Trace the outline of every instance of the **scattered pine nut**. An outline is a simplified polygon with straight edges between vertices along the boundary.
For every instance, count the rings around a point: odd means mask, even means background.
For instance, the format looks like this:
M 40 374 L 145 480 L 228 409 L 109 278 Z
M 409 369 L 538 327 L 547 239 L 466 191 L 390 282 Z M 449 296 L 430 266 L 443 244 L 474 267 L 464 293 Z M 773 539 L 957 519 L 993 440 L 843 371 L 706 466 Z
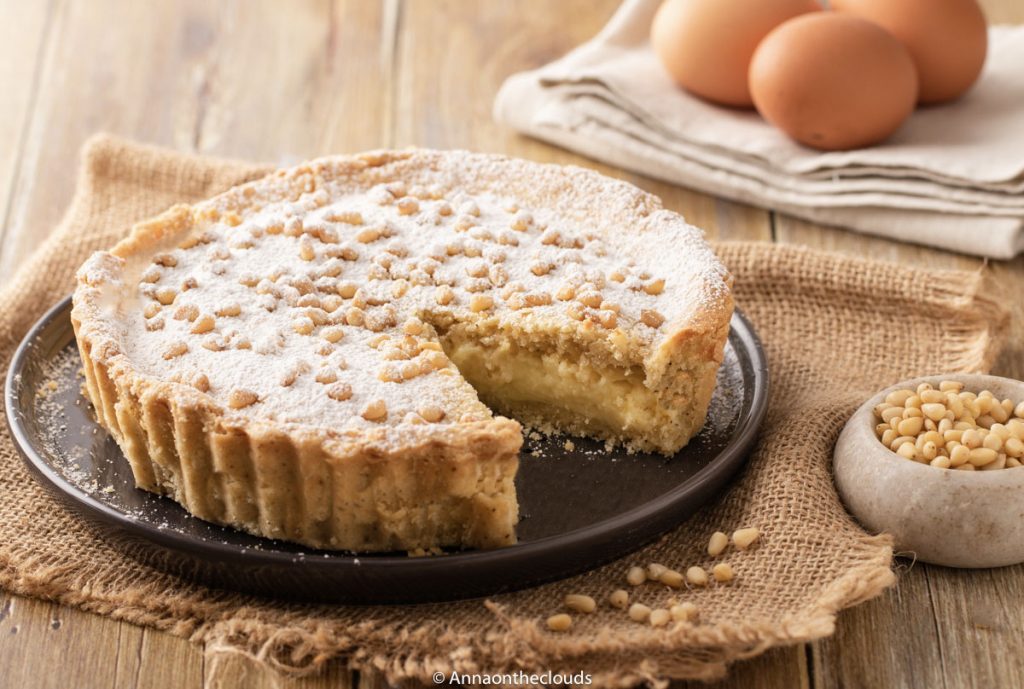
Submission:
M 658 580 L 662 583 L 673 588 L 682 588 L 685 581 L 684 575 L 676 570 L 666 569 L 660 576 Z
M 652 563 L 647 566 L 646 575 L 648 580 L 653 581 L 659 581 L 661 576 L 668 568 L 663 565 L 656 563 Z
M 618 589 L 609 594 L 609 602 L 613 607 L 625 610 L 628 604 L 629 596 L 627 591 L 623 589 Z
M 633 586 L 639 586 L 647 581 L 647 573 L 642 567 L 634 566 L 627 571 L 626 579 L 629 584 Z
M 712 570 L 712 576 L 717 582 L 724 583 L 732 581 L 734 577 L 734 573 L 731 566 L 727 563 L 717 563 Z
M 747 549 L 758 540 L 760 533 L 756 527 L 750 527 L 737 530 L 733 534 L 732 538 L 734 546 L 741 551 Z
M 550 616 L 547 620 L 547 626 L 549 630 L 559 632 L 567 631 L 572 625 L 572 619 L 570 615 L 563 613 Z
M 691 566 L 686 573 L 686 580 L 691 584 L 695 586 L 706 586 L 709 581 L 708 573 L 702 568 L 698 566 Z
M 671 614 L 669 610 L 665 609 L 656 609 L 651 611 L 649 617 L 649 623 L 654 627 L 662 627 L 668 624 L 671 619 Z
M 673 605 L 670 609 L 670 613 L 673 619 L 677 621 L 689 621 L 696 618 L 698 610 L 695 604 L 691 602 L 684 602 L 679 604 Z
M 592 613 L 596 608 L 596 603 L 594 599 L 588 595 L 574 594 L 565 595 L 564 604 L 569 608 L 577 612 L 586 613 Z
M 728 545 L 728 537 L 724 532 L 718 531 L 713 534 L 710 538 L 707 548 L 708 556 L 715 557 L 723 553 Z
M 646 622 L 649 618 L 651 614 L 651 608 L 641 603 L 635 603 L 628 609 L 628 614 L 631 619 L 637 622 Z

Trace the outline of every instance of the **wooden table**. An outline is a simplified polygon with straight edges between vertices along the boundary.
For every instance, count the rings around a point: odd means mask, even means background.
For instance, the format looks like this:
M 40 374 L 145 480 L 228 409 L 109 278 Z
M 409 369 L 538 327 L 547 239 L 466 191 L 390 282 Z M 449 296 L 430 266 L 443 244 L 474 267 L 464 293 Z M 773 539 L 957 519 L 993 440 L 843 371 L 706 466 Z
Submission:
M 7 277 L 57 222 L 73 191 L 78 147 L 93 131 L 105 130 L 186 150 L 287 163 L 325 153 L 409 145 L 498 151 L 537 160 L 584 164 L 632 181 L 656 194 L 715 239 L 787 242 L 940 268 L 978 268 L 977 259 L 878 240 L 815 225 L 617 171 L 520 136 L 491 121 L 492 96 L 507 74 L 552 60 L 593 35 L 609 17 L 618 0 L 535 0 L 515 3 L 480 0 L 356 0 L 288 2 L 136 2 L 108 0 L 18 2 L 0 1 L 0 212 L 0 275 Z M 965 572 L 900 562 L 900 584 L 880 598 L 841 614 L 835 636 L 817 643 L 777 650 L 736 666 L 722 686 L 790 689 L 796 687 L 1024 687 L 1024 567 Z M 167 634 L 0 592 L 0 687 L 105 687 L 327 687 L 383 684 L 378 676 L 352 676 L 337 665 L 320 677 L 285 681 L 243 660 L 223 657 L 205 661 L 202 649 Z M 1016 300 L 1011 343 L 996 372 L 1024 379 L 1024 259 L 990 265 Z M 1024 22 L 1024 1 L 985 0 L 991 22 Z

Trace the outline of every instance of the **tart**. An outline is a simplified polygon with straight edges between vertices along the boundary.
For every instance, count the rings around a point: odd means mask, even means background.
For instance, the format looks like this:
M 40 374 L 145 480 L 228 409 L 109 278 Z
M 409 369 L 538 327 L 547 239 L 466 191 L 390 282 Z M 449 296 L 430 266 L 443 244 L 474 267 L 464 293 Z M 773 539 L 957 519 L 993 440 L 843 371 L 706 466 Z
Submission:
M 97 252 L 79 269 L 72 319 L 86 374 L 86 388 L 100 421 L 122 448 L 140 488 L 169 496 L 201 519 L 319 548 L 374 551 L 496 547 L 514 542 L 518 511 L 514 484 L 523 423 L 606 439 L 634 450 L 674 453 L 703 425 L 732 316 L 731 278 L 698 231 L 640 189 L 589 171 L 474 153 L 417 150 L 325 158 L 243 185 L 194 206 L 180 205 L 138 226 L 109 252 Z

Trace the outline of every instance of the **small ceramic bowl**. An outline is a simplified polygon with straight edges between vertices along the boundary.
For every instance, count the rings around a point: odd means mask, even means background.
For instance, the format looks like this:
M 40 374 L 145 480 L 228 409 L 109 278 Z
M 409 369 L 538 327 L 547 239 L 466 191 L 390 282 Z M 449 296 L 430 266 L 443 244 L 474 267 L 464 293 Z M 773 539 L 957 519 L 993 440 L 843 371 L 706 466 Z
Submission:
M 864 403 L 848 421 L 837 442 L 834 455 L 835 482 L 840 495 L 850 512 L 870 531 L 891 533 L 895 540 L 897 552 L 910 552 L 920 561 L 955 567 L 976 568 L 1001 566 L 1024 562 L 1024 467 L 987 471 L 969 472 L 937 468 L 901 457 L 884 446 L 875 434 L 876 421 L 873 410 L 891 391 L 904 388 L 915 389 L 923 381 L 937 386 L 943 379 L 963 382 L 966 390 L 977 392 L 987 389 L 1000 399 L 1024 400 L 1024 382 L 986 375 L 959 374 L 944 376 L 931 376 L 905 381 L 884 390 Z

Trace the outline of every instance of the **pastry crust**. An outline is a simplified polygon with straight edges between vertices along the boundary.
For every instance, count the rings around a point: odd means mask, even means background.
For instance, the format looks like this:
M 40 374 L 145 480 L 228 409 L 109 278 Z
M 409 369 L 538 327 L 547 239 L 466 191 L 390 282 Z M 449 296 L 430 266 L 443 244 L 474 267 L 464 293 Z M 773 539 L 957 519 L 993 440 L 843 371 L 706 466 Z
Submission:
M 615 389 L 633 389 L 664 420 L 647 427 L 601 428 L 569 405 L 561 412 L 550 399 L 531 404 L 485 395 L 495 408 L 642 449 L 674 452 L 699 431 L 707 411 L 732 314 L 731 279 L 696 230 L 641 190 L 591 172 L 465 152 L 403 151 L 326 158 L 243 185 L 196 206 L 179 206 L 138 226 L 111 251 L 94 254 L 79 272 L 72 319 L 96 416 L 124 451 L 140 488 L 170 496 L 199 518 L 319 548 L 361 551 L 428 550 L 446 546 L 484 548 L 514 543 L 518 514 L 514 484 L 522 435 L 518 422 L 489 414 L 451 363 L 422 343 L 435 340 L 456 357 L 459 343 L 483 343 L 486 355 L 497 357 L 499 345 L 519 355 L 563 357 L 574 380 L 616 372 Z M 461 276 L 481 262 L 524 261 L 531 240 L 554 274 L 582 276 L 575 283 L 535 270 L 519 290 L 500 289 L 493 269 L 487 291 L 465 276 L 422 285 L 372 266 L 384 264 L 372 238 L 347 268 L 373 269 L 356 283 L 400 284 L 394 304 L 367 306 L 357 326 L 337 308 L 295 328 L 308 336 L 332 326 L 348 333 L 333 349 L 342 353 L 362 347 L 378 313 L 397 312 L 397 318 L 381 319 L 377 335 L 420 344 L 415 381 L 394 380 L 385 360 L 378 374 L 342 363 L 340 375 L 353 381 L 326 419 L 305 392 L 268 387 L 237 397 L 221 371 L 206 370 L 213 382 L 196 383 L 207 354 L 175 338 L 179 332 L 199 333 L 207 314 L 219 338 L 222 320 L 189 303 L 190 295 L 216 292 L 216 276 L 201 273 L 211 284 L 175 285 L 177 295 L 168 305 L 144 271 L 178 279 L 173 262 L 201 249 L 242 256 L 251 246 L 223 248 L 230 237 L 266 237 L 266 213 L 283 207 L 299 218 L 295 244 L 320 231 L 311 254 L 333 245 L 311 214 L 372 197 L 397 219 L 370 225 L 410 236 L 411 248 L 388 244 L 390 256 L 423 253 L 414 234 L 478 222 L 484 255 L 465 249 L 448 263 Z M 522 243 L 521 256 L 483 221 L 445 207 L 457 196 L 472 208 L 512 200 L 549 220 L 535 219 L 519 209 L 482 213 L 492 220 L 505 211 Z M 584 297 L 559 300 L 556 289 L 565 283 L 603 293 L 605 303 L 586 306 Z M 418 386 L 443 392 L 433 412 L 407 407 Z M 453 289 L 453 303 L 423 310 L 425 290 Z M 390 413 L 381 419 L 357 413 L 360 404 L 378 394 Z M 634 273 L 621 287 L 584 272 L 616 270 Z M 156 320 L 137 314 L 149 303 L 165 311 L 158 334 L 144 334 Z M 169 344 L 183 353 L 153 357 L 152 348 Z M 287 354 L 295 348 L 291 331 L 277 334 Z M 303 304 L 284 294 L 278 314 Z M 316 292 L 336 289 L 328 280 Z M 399 223 L 408 214 L 416 224 Z

